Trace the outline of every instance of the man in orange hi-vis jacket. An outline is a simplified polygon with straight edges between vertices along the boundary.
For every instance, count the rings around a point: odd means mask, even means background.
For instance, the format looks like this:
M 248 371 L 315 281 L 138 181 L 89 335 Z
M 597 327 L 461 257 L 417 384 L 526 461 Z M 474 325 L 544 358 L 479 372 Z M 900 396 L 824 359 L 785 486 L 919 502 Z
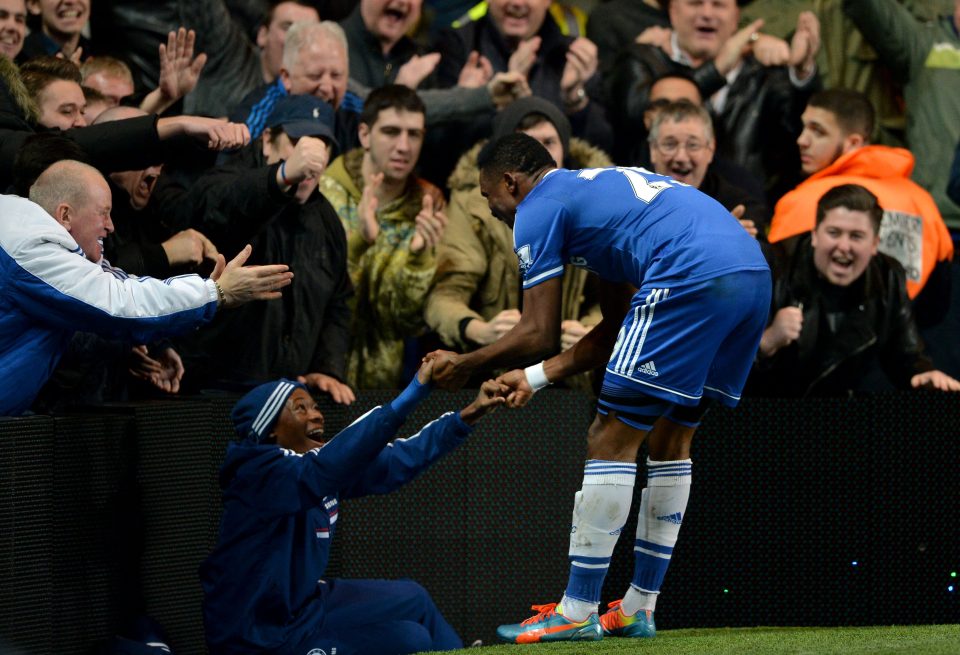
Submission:
M 798 139 L 802 169 L 809 177 L 777 202 L 768 237 L 771 244 L 809 233 L 814 227 L 817 201 L 829 189 L 846 184 L 860 184 L 875 194 L 884 210 L 880 233 L 880 251 L 898 260 L 906 271 L 908 295 L 914 300 L 926 285 L 938 296 L 942 293 L 941 277 L 948 279 L 947 267 L 953 255 L 953 247 L 949 232 L 931 195 L 909 178 L 916 160 L 908 150 L 869 144 L 874 122 L 874 111 L 868 99 L 860 93 L 841 89 L 831 89 L 814 94 L 802 115 L 803 131 Z

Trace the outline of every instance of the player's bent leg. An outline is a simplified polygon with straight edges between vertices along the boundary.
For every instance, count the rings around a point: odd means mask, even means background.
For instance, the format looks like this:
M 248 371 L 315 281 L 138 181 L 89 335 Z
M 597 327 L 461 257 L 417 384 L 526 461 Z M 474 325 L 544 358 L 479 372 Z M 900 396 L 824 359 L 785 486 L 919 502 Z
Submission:
M 642 491 L 635 545 L 635 572 L 630 586 L 622 601 L 610 603 L 610 610 L 600 618 L 606 635 L 630 637 L 653 637 L 656 633 L 654 614 L 657 599 L 679 532 L 686 509 L 692 477 L 692 463 L 689 457 L 690 444 L 699 421 L 706 409 L 706 402 L 692 408 L 672 408 L 656 424 L 648 436 L 647 487 Z
M 636 471 L 636 453 L 647 431 L 622 422 L 615 411 L 602 411 L 591 426 L 588 442 L 588 456 L 581 490 L 575 495 L 569 552 L 570 568 L 568 584 L 561 603 L 533 607 L 539 614 L 521 623 L 501 626 L 497 633 L 501 639 L 515 643 L 532 643 L 544 641 L 600 640 L 602 632 L 597 613 L 602 585 L 616 542 L 629 514 Z

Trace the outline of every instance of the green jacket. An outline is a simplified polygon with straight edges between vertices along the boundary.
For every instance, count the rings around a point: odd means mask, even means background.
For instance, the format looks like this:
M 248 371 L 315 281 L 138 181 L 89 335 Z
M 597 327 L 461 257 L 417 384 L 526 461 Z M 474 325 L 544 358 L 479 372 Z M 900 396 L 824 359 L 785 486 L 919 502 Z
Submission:
M 912 178 L 932 194 L 947 225 L 954 228 L 960 227 L 960 208 L 946 196 L 947 181 L 954 150 L 960 137 L 960 38 L 951 16 L 943 16 L 930 23 L 921 23 L 905 8 L 893 0 L 844 0 L 843 9 L 877 53 L 880 59 L 904 85 L 907 118 L 906 135 L 909 147 L 918 160 Z
M 884 65 L 879 61 L 877 52 L 866 40 L 843 10 L 843 0 L 815 0 L 812 4 L 820 21 L 822 45 L 818 66 L 823 61 L 821 68 L 825 88 L 842 88 L 856 90 L 869 98 L 876 112 L 878 132 L 874 135 L 874 143 L 896 147 L 906 147 L 905 135 L 906 121 L 904 113 L 902 84 L 894 80 Z M 900 4 L 905 8 L 920 22 L 930 22 L 943 13 L 952 12 L 953 0 L 900 0 Z
M 367 243 L 360 233 L 358 211 L 363 185 L 361 170 L 363 149 L 354 149 L 333 161 L 320 181 L 320 190 L 337 212 L 346 231 L 348 252 L 348 270 L 355 289 L 350 351 L 347 360 L 347 377 L 350 384 L 358 389 L 387 389 L 400 388 L 405 339 L 423 333 L 423 304 L 435 273 L 436 259 L 434 249 L 426 248 L 415 254 L 409 251 L 410 242 L 415 233 L 415 217 L 420 212 L 424 192 L 433 195 L 435 208 L 444 209 L 445 201 L 439 189 L 424 180 L 412 177 L 404 195 L 377 209 L 380 231 L 373 243 Z
M 493 216 L 479 190 L 477 156 L 485 142 L 480 142 L 462 156 L 448 182 L 451 192 L 451 203 L 448 209 L 448 226 L 438 251 L 437 275 L 426 303 L 425 318 L 427 325 L 438 333 L 445 344 L 460 351 L 474 350 L 478 345 L 468 341 L 460 330 L 465 318 L 474 318 L 487 321 L 503 310 L 518 307 L 519 269 L 514 249 L 512 230 Z M 598 306 L 586 298 L 587 274 L 585 270 L 567 266 L 563 283 L 562 320 L 575 319 L 588 326 L 596 325 L 601 318 Z M 600 150 L 577 138 L 570 140 L 570 157 L 582 167 L 600 167 L 613 165 L 608 156 Z

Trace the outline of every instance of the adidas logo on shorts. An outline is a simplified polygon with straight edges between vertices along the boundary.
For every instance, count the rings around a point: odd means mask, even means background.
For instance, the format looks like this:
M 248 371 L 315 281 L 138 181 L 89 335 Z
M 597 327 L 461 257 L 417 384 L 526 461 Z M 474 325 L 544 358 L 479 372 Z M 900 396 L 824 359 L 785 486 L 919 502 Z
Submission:
M 652 359 L 651 360 L 639 366 L 637 370 L 641 373 L 654 377 L 658 376 L 659 374 Z

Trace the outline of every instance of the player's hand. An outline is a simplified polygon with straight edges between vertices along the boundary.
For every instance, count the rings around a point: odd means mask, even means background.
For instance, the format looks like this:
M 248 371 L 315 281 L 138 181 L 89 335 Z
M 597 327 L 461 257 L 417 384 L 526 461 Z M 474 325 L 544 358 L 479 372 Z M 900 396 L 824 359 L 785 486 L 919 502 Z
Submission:
M 321 373 L 309 373 L 304 375 L 298 376 L 297 380 L 301 383 L 330 395 L 334 402 L 338 404 L 349 405 L 355 401 L 355 395 L 352 389 L 347 385 L 341 382 L 335 378 Z
M 410 242 L 410 251 L 417 254 L 425 248 L 431 249 L 439 245 L 446 228 L 448 220 L 444 212 L 439 209 L 434 209 L 434 199 L 429 193 L 423 193 L 422 208 L 415 218 L 415 233 Z
M 427 384 L 433 379 L 433 375 L 435 358 L 431 358 L 428 356 L 423 359 L 417 373 L 417 378 L 420 384 Z
M 496 381 L 508 389 L 506 393 L 506 405 L 511 408 L 518 408 L 527 404 L 532 397 L 534 392 L 527 380 L 524 370 L 520 369 L 514 369 L 498 377 Z
M 475 400 L 460 412 L 460 416 L 463 421 L 470 425 L 474 424 L 482 417 L 494 411 L 506 402 L 505 394 L 508 389 L 494 380 L 487 380 L 482 384 L 479 392 Z
M 424 362 L 432 361 L 433 365 L 432 379 L 439 388 L 450 390 L 458 390 L 468 381 L 474 370 L 465 356 L 451 351 L 438 350 L 427 354 L 424 358 Z
M 911 386 L 914 388 L 926 387 L 942 391 L 953 392 L 960 391 L 960 382 L 948 375 L 938 370 L 935 370 L 915 375 L 911 379 Z
M 771 356 L 780 349 L 789 345 L 798 339 L 802 331 L 803 315 L 801 308 L 791 306 L 780 309 L 775 315 L 771 324 L 763 333 L 760 349 L 765 356 Z
M 406 86 L 412 89 L 416 89 L 421 82 L 431 74 L 439 63 L 441 58 L 441 54 L 437 52 L 420 55 L 415 55 L 399 68 L 395 83 Z
M 210 277 L 219 283 L 225 297 L 224 307 L 233 307 L 255 300 L 263 300 L 280 299 L 281 289 L 292 283 L 293 274 L 287 265 L 244 266 L 252 251 L 252 247 L 248 243 L 229 264 L 221 254 L 217 256 L 217 263 Z
M 483 86 L 489 82 L 493 76 L 493 68 L 489 59 L 480 54 L 478 51 L 474 50 L 469 55 L 467 61 L 461 70 L 458 79 L 457 86 L 464 88 L 475 88 Z

